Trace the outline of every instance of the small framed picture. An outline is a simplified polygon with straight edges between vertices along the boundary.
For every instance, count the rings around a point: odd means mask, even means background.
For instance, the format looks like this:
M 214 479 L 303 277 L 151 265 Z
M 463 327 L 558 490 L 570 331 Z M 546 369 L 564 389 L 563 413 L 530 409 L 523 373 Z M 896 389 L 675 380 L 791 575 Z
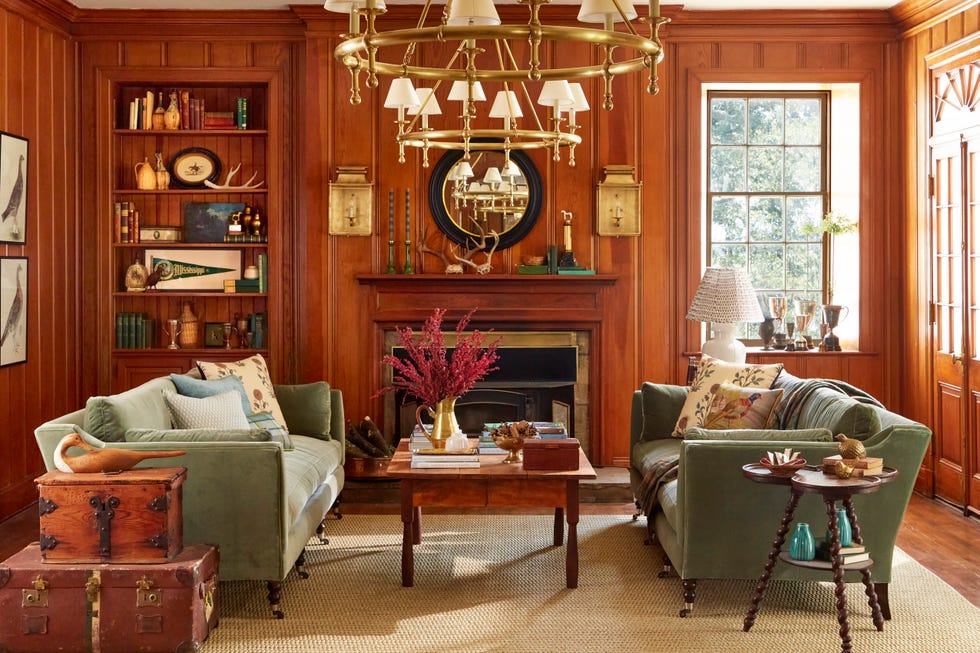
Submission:
M 217 322 L 205 322 L 204 339 L 204 347 L 221 347 L 224 345 L 223 330 L 223 323 Z
M 28 140 L 16 135 L 0 131 L 0 243 L 26 244 L 28 186 Z
M 27 257 L 0 257 L 0 367 L 22 363 L 27 361 L 28 309 L 28 261 Z
M 164 243 L 177 242 L 181 242 L 183 239 L 181 227 L 164 226 L 148 226 L 140 227 L 140 242 L 159 242 Z
M 570 431 L 569 426 L 570 424 L 571 408 L 569 404 L 556 400 L 552 400 L 552 421 L 556 423 L 560 423 L 565 426 L 566 431 Z M 570 437 L 574 437 L 572 433 L 568 432 Z

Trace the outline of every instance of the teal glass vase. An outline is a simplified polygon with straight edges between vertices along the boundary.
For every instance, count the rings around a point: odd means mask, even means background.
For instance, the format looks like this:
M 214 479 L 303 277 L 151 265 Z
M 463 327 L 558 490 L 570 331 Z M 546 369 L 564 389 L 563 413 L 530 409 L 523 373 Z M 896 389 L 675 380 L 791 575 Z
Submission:
M 850 546 L 853 540 L 852 529 L 845 509 L 842 508 L 837 510 L 837 520 L 840 537 L 840 545 L 843 547 Z M 826 532 L 826 538 L 828 547 L 832 540 L 832 534 L 829 527 Z
M 800 522 L 796 526 L 790 540 L 790 557 L 795 560 L 807 561 L 815 559 L 815 542 L 809 524 Z

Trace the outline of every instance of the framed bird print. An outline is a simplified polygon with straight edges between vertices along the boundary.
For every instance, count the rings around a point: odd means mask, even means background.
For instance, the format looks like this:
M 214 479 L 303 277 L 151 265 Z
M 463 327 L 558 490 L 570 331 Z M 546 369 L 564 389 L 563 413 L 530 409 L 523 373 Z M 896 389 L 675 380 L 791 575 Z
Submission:
M 28 140 L 16 135 L 0 131 L 0 243 L 26 244 L 28 184 Z
M 0 257 L 0 367 L 27 362 L 28 283 L 28 259 L 24 257 Z

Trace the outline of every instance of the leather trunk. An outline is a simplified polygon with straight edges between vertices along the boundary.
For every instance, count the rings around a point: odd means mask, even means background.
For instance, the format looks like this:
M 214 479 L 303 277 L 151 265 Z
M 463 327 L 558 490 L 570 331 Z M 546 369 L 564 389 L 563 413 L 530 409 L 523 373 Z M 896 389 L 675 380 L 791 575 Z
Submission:
M 52 564 L 43 562 L 38 544 L 33 543 L 0 564 L 0 653 L 185 653 L 198 650 L 218 621 L 218 548 L 208 545 L 190 545 L 172 560 L 158 564 Z
M 182 467 L 163 467 L 131 470 L 114 474 L 49 472 L 36 479 L 39 493 L 40 549 L 45 563 L 104 563 L 108 562 L 157 563 L 172 559 L 183 547 L 181 498 L 186 469 Z
M 527 470 L 552 471 L 571 471 L 579 469 L 579 454 L 580 442 L 574 438 L 537 438 L 525 440 L 523 452 L 523 467 Z

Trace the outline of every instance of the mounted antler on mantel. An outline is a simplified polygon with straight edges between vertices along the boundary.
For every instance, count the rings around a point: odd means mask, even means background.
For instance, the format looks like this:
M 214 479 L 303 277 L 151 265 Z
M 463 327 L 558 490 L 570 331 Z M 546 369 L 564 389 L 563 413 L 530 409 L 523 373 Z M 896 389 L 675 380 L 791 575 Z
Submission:
M 427 226 L 423 226 L 419 247 L 419 251 L 423 254 L 430 254 L 439 258 L 445 265 L 445 274 L 462 274 L 463 268 L 461 264 L 452 262 L 444 252 L 446 240 L 446 235 L 442 236 L 441 244 L 439 250 L 433 250 L 427 246 Z
M 462 257 L 458 255 L 453 254 L 461 264 L 465 264 L 474 268 L 477 274 L 484 275 L 488 274 L 492 268 L 491 262 L 492 256 L 499 243 L 499 235 L 495 230 L 491 230 L 490 235 L 495 242 L 489 251 L 485 252 L 487 234 L 476 219 L 470 218 L 480 235 L 480 240 L 475 242 L 476 248 L 467 248 L 464 252 Z M 473 263 L 470 259 L 478 252 L 482 252 L 486 253 L 486 261 L 481 264 Z

